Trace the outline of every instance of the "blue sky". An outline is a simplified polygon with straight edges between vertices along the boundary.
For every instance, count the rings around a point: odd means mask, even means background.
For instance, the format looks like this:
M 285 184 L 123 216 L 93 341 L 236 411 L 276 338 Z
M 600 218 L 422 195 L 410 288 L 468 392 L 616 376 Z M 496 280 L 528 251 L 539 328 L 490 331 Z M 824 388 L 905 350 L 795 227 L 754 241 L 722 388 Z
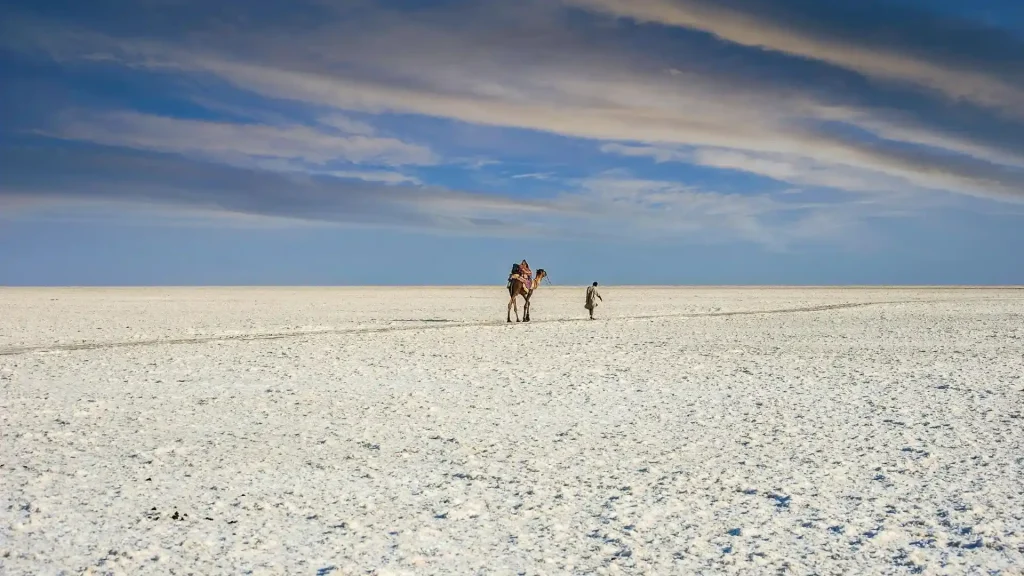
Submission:
M 971 2 L 770 0 L 273 0 L 119 0 L 27 2 L 0 1 L 0 285 L 224 284 L 499 284 L 519 258 L 549 270 L 556 284 L 1011 284 L 1024 284 L 1024 12 L 1017 0 Z

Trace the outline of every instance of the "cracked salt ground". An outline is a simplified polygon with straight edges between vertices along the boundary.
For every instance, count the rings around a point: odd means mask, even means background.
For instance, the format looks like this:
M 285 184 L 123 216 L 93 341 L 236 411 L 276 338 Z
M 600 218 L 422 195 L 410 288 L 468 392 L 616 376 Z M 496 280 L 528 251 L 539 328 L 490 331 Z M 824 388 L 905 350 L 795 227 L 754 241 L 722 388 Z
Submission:
M 604 317 L 596 322 L 551 322 L 520 326 L 457 326 L 505 311 L 500 290 L 452 289 L 432 301 L 416 292 L 305 291 L 157 291 L 57 291 L 57 303 L 31 292 L 0 291 L 4 345 L 53 346 L 92 323 L 109 323 L 107 339 L 124 340 L 114 326 L 145 325 L 146 333 L 170 337 L 266 330 L 420 318 L 453 320 L 451 326 L 396 331 L 312 334 L 281 340 L 231 340 L 19 354 L 0 358 L 0 483 L 0 573 L 201 573 L 762 573 L 787 568 L 793 573 L 1015 574 L 1024 571 L 1023 344 L 1019 337 L 1024 294 L 1011 290 L 727 290 L 607 289 Z M 630 319 L 631 314 L 775 309 L 900 300 L 879 306 L 756 315 Z M 579 305 L 577 291 L 544 289 L 533 305 L 535 319 L 568 318 Z

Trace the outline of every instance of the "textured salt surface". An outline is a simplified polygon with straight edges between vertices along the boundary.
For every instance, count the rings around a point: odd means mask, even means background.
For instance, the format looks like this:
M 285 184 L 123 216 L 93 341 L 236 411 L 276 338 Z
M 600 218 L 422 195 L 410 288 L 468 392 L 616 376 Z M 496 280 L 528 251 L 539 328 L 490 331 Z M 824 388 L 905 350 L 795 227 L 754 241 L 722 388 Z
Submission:
M 606 288 L 598 322 L 583 321 L 582 290 L 544 288 L 536 297 L 533 325 L 505 325 L 502 289 L 234 289 L 0 290 L 0 574 L 111 573 L 615 573 L 763 572 L 848 573 L 1020 574 L 1024 566 L 1024 292 L 1013 290 L 690 290 Z

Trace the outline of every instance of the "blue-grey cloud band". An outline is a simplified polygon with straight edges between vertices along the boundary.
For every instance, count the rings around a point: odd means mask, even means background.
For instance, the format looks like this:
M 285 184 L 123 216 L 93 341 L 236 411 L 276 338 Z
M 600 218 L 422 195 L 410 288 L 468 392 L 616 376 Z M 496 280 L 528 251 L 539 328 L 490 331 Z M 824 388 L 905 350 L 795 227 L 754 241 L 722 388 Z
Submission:
M 590 141 L 609 158 L 640 158 L 753 175 L 791 186 L 850 194 L 847 208 L 854 219 L 870 206 L 898 213 L 905 195 L 963 195 L 1006 201 L 1024 199 L 1024 49 L 1013 32 L 883 3 L 827 6 L 805 0 L 572 0 L 508 3 L 470 0 L 413 9 L 369 0 L 358 2 L 309 1 L 298 3 L 101 2 L 85 13 L 24 9 L 4 26 L 5 48 L 19 58 L 46 60 L 74 70 L 112 69 L 222 83 L 261 99 L 269 112 L 285 101 L 317 109 L 319 121 L 238 123 L 173 117 L 135 110 L 68 109 L 47 118 L 35 133 L 62 142 L 107 146 L 85 170 L 82 157 L 54 156 L 47 164 L 48 184 L 25 169 L 43 163 L 28 147 L 6 155 L 15 173 L 0 180 L 8 192 L 62 195 L 129 194 L 124 174 L 133 174 L 135 197 L 294 217 L 344 221 L 358 218 L 441 226 L 506 223 L 541 218 L 627 218 L 686 230 L 693 221 L 665 211 L 671 197 L 691 208 L 712 199 L 720 206 L 742 205 L 746 215 L 718 223 L 760 237 L 772 236 L 766 221 L 792 211 L 792 204 L 776 197 L 766 205 L 758 190 L 744 198 L 702 190 L 707 196 L 686 196 L 684 183 L 660 183 L 596 174 L 583 181 L 565 181 L 566 193 L 530 200 L 509 195 L 463 192 L 422 185 L 410 168 L 448 163 L 440 143 L 408 140 L 346 117 L 349 112 L 409 114 L 498 128 L 541 131 Z M 188 165 L 185 172 L 165 175 L 110 163 L 112 153 L 123 161 Z M 838 210 L 804 205 L 817 230 L 836 226 Z M 630 211 L 596 190 L 619 189 L 632 185 Z M 335 160 L 357 167 L 331 168 Z

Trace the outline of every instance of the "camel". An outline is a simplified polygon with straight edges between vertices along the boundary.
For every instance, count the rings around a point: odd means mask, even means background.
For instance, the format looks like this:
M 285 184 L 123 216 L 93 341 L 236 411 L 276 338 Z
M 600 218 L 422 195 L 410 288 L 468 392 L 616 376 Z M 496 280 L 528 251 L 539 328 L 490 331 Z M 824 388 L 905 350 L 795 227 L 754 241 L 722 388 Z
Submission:
M 535 277 L 531 283 L 532 285 L 527 288 L 519 277 L 515 277 L 509 281 L 508 288 L 510 296 L 510 301 L 508 305 L 507 322 L 512 322 L 511 317 L 511 312 L 514 308 L 516 316 L 516 322 L 520 322 L 516 300 L 517 295 L 524 297 L 524 313 L 522 322 L 530 322 L 530 300 L 532 295 L 541 282 L 547 275 L 544 269 L 538 269 Z

